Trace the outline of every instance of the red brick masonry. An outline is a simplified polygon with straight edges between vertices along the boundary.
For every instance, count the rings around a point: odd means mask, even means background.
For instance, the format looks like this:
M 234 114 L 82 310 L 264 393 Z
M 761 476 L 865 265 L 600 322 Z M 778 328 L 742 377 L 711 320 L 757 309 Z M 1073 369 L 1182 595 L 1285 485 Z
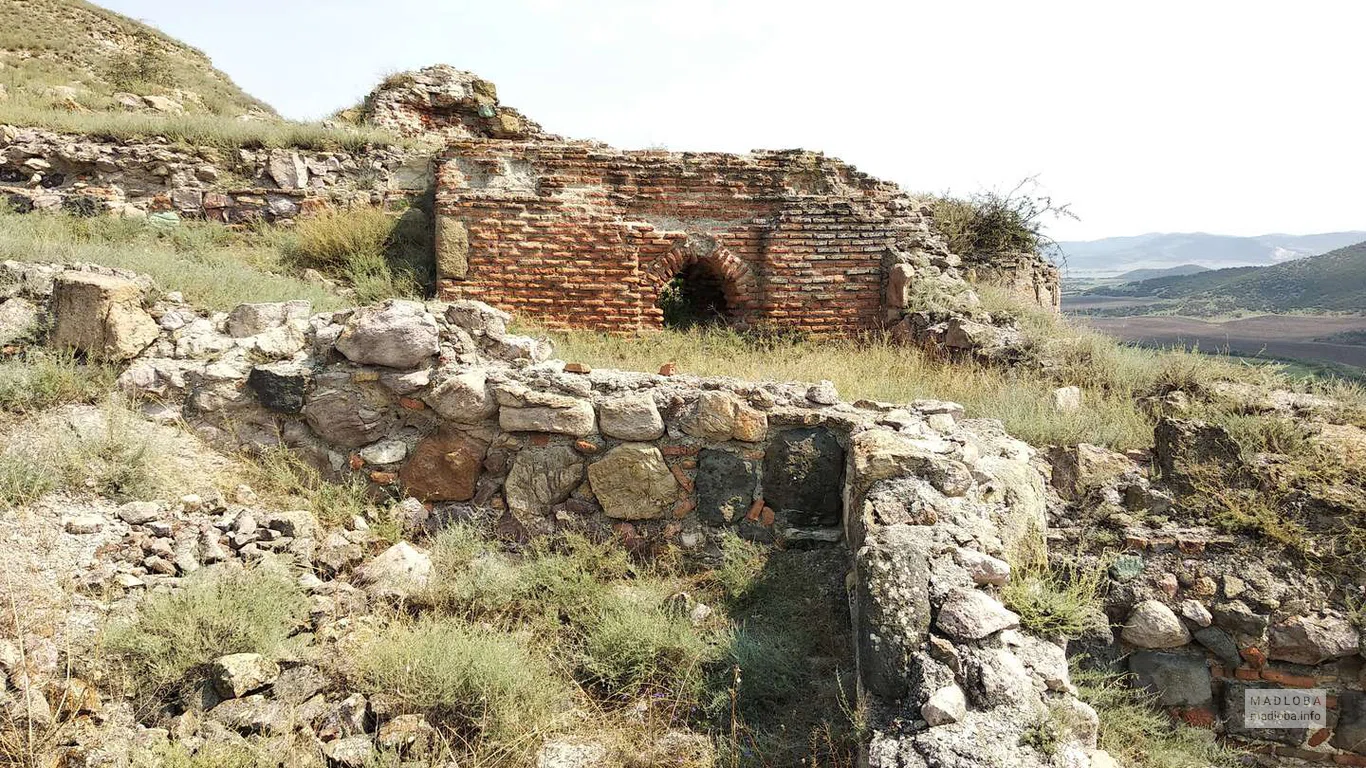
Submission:
M 896 185 L 871 178 L 837 160 L 807 151 L 766 151 L 743 155 L 617 150 L 592 142 L 474 140 L 452 144 L 439 160 L 437 181 L 438 289 L 441 299 L 472 298 L 533 318 L 552 328 L 578 327 L 623 333 L 662 328 L 662 313 L 656 306 L 661 288 L 682 269 L 698 263 L 722 281 L 730 323 L 744 327 L 769 326 L 831 335 L 879 327 L 884 318 L 883 301 L 887 260 L 892 250 L 913 251 L 930 238 L 928 218 Z

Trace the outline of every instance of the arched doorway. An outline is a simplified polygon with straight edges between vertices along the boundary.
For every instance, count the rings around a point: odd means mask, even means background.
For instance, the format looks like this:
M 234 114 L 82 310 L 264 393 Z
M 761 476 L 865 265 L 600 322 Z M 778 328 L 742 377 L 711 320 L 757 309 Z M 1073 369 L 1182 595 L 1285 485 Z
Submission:
M 653 326 L 676 329 L 712 326 L 743 326 L 753 304 L 755 280 L 750 268 L 710 236 L 692 234 L 654 262 L 645 271 L 645 284 L 652 288 L 653 306 L 647 316 L 653 315 Z
M 663 326 L 669 329 L 683 329 L 724 325 L 730 320 L 730 309 L 727 302 L 723 280 L 707 263 L 701 261 L 684 266 L 661 290 L 656 304 L 663 314 Z

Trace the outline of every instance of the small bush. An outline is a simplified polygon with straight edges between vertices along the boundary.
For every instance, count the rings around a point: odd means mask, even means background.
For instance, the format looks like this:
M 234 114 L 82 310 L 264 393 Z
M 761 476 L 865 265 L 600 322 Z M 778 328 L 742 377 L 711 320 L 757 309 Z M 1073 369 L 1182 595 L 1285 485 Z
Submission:
M 761 546 L 741 538 L 734 531 L 726 530 L 721 541 L 722 564 L 708 576 L 721 588 L 728 599 L 732 601 L 739 601 L 746 597 L 753 589 L 762 572 L 767 560 L 767 554 Z
M 377 507 L 371 496 L 371 486 L 359 477 L 350 476 L 339 482 L 332 482 L 326 479 L 319 470 L 306 462 L 299 454 L 285 446 L 276 446 L 265 449 L 253 457 L 250 465 L 257 489 L 285 500 L 290 505 L 308 509 L 326 527 L 340 527 L 358 516 L 369 519 L 377 516 Z
M 430 270 L 431 239 L 424 229 L 426 220 L 420 211 L 412 210 L 397 218 L 378 208 L 362 206 L 355 208 L 331 211 L 299 221 L 291 239 L 285 243 L 285 255 L 296 268 L 312 268 L 351 284 L 362 303 L 400 296 L 418 296 L 422 291 L 420 276 Z
M 588 629 L 585 640 L 583 668 L 591 681 L 615 697 L 633 698 L 646 693 L 659 694 L 685 707 L 696 701 L 701 691 L 703 664 L 711 657 L 711 650 L 686 617 L 667 611 L 660 594 L 643 589 L 620 588 L 607 599 Z
M 1049 218 L 1075 218 L 1067 206 L 1055 204 L 1051 198 L 1036 192 L 1036 180 L 1029 177 L 1005 194 L 991 189 L 963 198 L 944 196 L 932 198 L 931 205 L 935 226 L 945 238 L 951 252 L 968 259 L 1004 254 L 1038 252 L 1054 244 L 1041 231 Z
M 1095 566 L 1089 568 L 1077 565 L 1059 567 L 1051 564 L 1041 535 L 1035 534 L 1025 538 L 1011 560 L 1011 577 L 1002 594 L 1003 603 L 1020 616 L 1021 626 L 1045 637 L 1079 638 L 1087 629 L 1106 622 L 1099 601 L 1099 591 L 1105 579 L 1103 567 Z
M 102 640 L 101 648 L 114 658 L 136 691 L 163 692 L 194 683 L 192 677 L 203 673 L 210 662 L 225 654 L 250 652 L 272 657 L 280 653 L 287 639 L 308 619 L 308 600 L 293 578 L 279 567 L 262 567 L 235 572 L 212 568 L 189 576 L 181 591 L 147 597 L 134 618 L 111 628 Z
M 49 466 L 44 465 L 30 457 L 19 454 L 6 453 L 0 456 L 0 508 L 10 509 L 31 504 L 55 489 L 59 484 L 59 479 Z
M 117 374 L 114 369 L 108 366 L 78 362 L 71 354 L 32 354 L 0 362 L 0 409 L 14 413 L 29 413 L 62 404 L 95 402 L 111 390 Z
M 555 702 L 565 695 L 542 657 L 529 651 L 513 635 L 452 620 L 428 620 L 412 625 L 394 625 L 364 644 L 352 657 L 353 674 L 367 693 L 392 695 L 409 708 L 428 712 L 434 719 L 482 738 L 500 742 L 524 741 L 548 724 Z

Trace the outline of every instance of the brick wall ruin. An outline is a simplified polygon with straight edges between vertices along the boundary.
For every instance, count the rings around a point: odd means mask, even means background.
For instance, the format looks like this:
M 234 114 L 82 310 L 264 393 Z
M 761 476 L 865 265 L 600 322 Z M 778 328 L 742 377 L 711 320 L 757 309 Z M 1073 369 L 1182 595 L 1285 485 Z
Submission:
M 539 320 L 550 326 L 629 332 L 661 328 L 665 317 L 657 305 L 662 288 L 686 270 L 702 270 L 722 285 L 726 322 L 739 327 L 777 326 L 821 333 L 843 333 L 880 327 L 884 320 L 885 269 L 895 252 L 931 249 L 933 239 L 925 213 L 894 185 L 871 178 L 837 160 L 805 151 L 758 152 L 747 155 L 616 150 L 590 142 L 472 142 L 453 143 L 438 165 L 438 256 L 440 297 L 478 299 Z

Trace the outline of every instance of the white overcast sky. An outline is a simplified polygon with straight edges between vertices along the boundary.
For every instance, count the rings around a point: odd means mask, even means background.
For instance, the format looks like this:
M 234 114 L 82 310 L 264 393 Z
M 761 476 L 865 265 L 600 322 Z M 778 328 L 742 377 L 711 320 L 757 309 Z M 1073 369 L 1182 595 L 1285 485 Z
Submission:
M 1362 0 L 1144 0 L 951 0 L 884 2 L 857 0 L 386 0 L 96 0 L 201 48 L 241 86 L 292 118 L 317 118 L 359 100 L 385 73 L 445 62 L 495 81 L 501 98 L 553 132 L 631 147 L 737 151 L 798 147 L 819 149 L 913 190 L 968 192 L 985 187 L 1004 188 L 1035 174 L 1048 194 L 1070 203 L 1082 219 L 1050 228 L 1058 239 L 1084 239 L 1158 231 L 1199 231 L 1241 235 L 1366 229 L 1366 3 Z

